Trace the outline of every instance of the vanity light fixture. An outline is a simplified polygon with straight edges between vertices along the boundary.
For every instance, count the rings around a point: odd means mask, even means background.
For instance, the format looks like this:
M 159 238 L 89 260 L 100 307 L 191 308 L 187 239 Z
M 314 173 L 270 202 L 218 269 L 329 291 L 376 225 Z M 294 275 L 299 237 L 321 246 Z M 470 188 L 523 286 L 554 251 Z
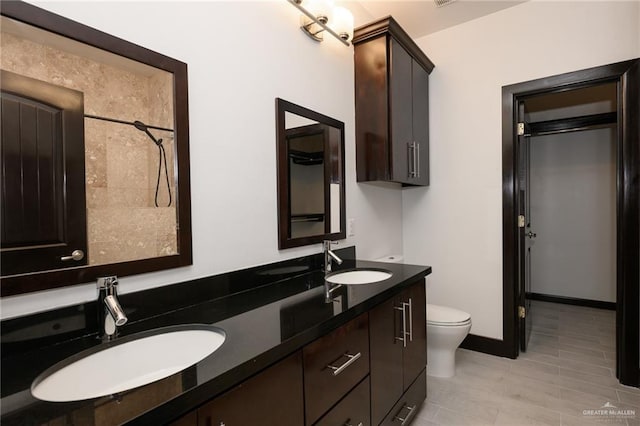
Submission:
M 287 0 L 296 7 L 303 13 L 300 18 L 301 28 L 307 35 L 316 41 L 321 42 L 325 31 L 331 34 L 346 46 L 350 46 L 350 41 L 353 37 L 354 18 L 351 12 L 347 9 L 343 7 L 335 7 L 332 0 Z

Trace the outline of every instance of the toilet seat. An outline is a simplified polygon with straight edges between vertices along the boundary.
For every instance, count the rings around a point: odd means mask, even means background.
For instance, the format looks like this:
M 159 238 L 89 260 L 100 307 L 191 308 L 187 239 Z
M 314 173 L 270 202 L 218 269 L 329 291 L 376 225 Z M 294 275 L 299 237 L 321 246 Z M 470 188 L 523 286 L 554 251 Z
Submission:
M 470 314 L 463 311 L 448 307 L 437 305 L 427 304 L 427 324 L 436 326 L 447 327 L 464 326 L 470 324 L 471 322 Z

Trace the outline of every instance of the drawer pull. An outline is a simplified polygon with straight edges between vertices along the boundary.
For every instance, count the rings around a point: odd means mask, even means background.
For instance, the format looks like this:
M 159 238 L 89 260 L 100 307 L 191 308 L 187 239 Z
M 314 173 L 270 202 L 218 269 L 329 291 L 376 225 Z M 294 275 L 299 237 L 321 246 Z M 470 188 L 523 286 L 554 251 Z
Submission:
M 354 426 L 354 425 L 355 424 L 351 423 L 351 419 L 347 419 L 347 421 L 342 425 L 345 426 Z M 356 426 L 363 426 L 363 423 L 361 422 L 359 422 Z
M 361 357 L 361 353 L 359 352 L 354 355 L 353 355 L 346 353 L 342 356 L 349 358 L 348 359 L 345 363 L 338 367 L 337 367 L 333 365 L 327 365 L 327 368 L 333 370 L 333 375 L 336 376 L 346 369 L 347 367 L 353 363 L 358 359 Z
M 403 302 L 401 307 L 400 305 L 400 307 L 395 306 L 394 309 L 402 312 L 402 329 L 401 333 L 402 337 L 397 337 L 396 335 L 395 339 L 402 342 L 403 343 L 403 347 L 407 348 L 407 335 L 409 334 L 407 331 L 407 322 L 406 311 L 405 307 L 409 305 L 408 304 Z
M 402 405 L 404 406 L 402 407 L 394 418 L 394 421 L 398 419 L 401 423 L 401 426 L 403 426 L 407 424 L 411 419 L 415 413 L 416 411 L 416 405 L 410 406 L 406 405 Z M 401 419 L 400 414 L 405 407 L 409 411 L 406 417 L 402 418 Z
M 408 303 L 407 305 L 409 309 L 409 316 L 408 320 L 409 324 L 409 341 L 413 342 L 413 330 L 412 323 L 413 325 L 412 312 L 412 299 L 410 298 L 408 299 Z M 402 304 L 405 305 L 405 303 Z

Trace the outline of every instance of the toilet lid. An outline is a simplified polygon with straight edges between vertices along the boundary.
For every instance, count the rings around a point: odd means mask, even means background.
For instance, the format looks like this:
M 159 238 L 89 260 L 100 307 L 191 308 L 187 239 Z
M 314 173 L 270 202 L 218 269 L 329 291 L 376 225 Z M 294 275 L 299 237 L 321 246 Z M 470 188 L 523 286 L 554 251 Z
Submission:
M 448 307 L 437 305 L 427 304 L 427 322 L 434 324 L 458 324 L 470 321 L 470 314 L 463 311 Z

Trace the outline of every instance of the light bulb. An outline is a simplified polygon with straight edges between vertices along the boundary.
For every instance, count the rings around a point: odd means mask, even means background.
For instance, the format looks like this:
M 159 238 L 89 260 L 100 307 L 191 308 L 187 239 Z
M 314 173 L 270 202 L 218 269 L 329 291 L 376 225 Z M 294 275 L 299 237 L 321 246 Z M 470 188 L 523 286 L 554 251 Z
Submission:
M 333 19 L 331 25 L 331 27 L 343 40 L 348 41 L 352 39 L 353 35 L 354 22 L 354 18 L 351 12 L 347 9 L 343 7 L 335 7 L 333 10 Z

